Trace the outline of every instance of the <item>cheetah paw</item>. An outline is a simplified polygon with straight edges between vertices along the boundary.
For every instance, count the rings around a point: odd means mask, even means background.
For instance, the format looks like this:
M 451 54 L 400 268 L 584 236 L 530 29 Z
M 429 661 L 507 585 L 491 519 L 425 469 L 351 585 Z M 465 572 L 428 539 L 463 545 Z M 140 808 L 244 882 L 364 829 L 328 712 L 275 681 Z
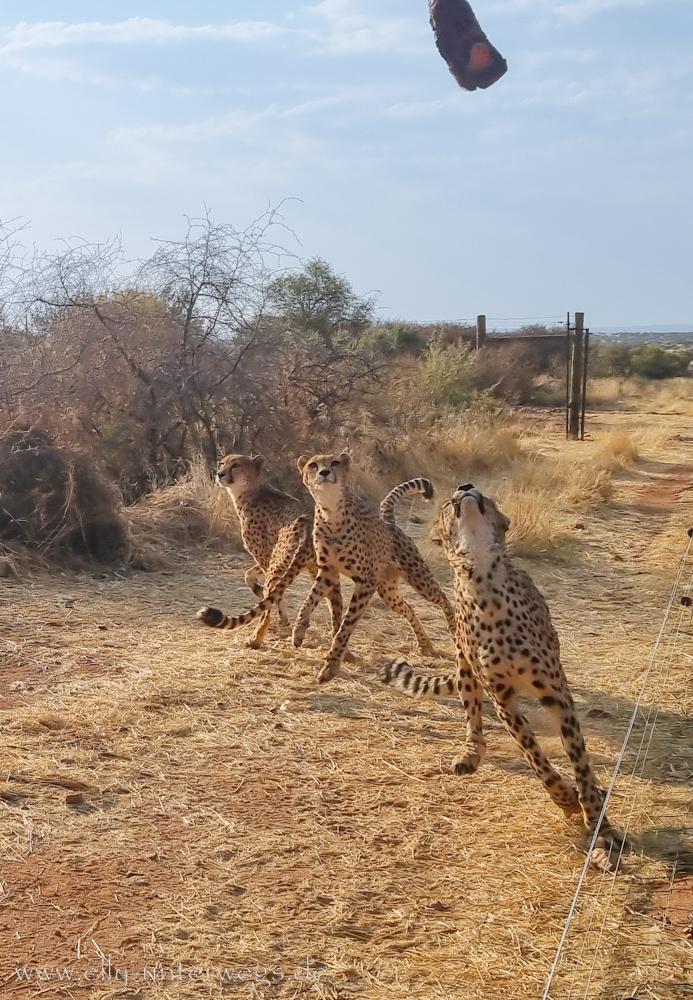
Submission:
M 578 802 L 574 804 L 560 803 L 556 803 L 563 813 L 566 818 L 569 818 L 576 815 L 582 815 L 582 809 Z
M 452 769 L 454 774 L 459 775 L 467 775 L 475 773 L 479 768 L 481 761 L 481 755 L 477 753 L 468 753 L 453 760 Z
M 325 683 L 333 678 L 339 670 L 339 664 L 327 661 L 318 673 L 317 678 L 318 683 Z
M 307 631 L 306 627 L 295 627 L 292 634 L 292 643 L 295 648 L 300 648 L 302 645 Z

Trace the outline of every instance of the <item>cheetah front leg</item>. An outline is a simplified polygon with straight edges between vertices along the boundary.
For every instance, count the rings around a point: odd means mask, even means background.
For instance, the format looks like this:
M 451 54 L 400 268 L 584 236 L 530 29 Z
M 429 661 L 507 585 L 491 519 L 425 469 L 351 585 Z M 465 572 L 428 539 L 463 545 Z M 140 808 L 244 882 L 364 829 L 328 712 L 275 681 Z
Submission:
M 349 639 L 356 625 L 363 615 L 376 590 L 377 584 L 375 580 L 359 580 L 355 586 L 348 609 L 334 638 L 326 660 L 317 677 L 319 683 L 323 683 L 329 680 L 337 673 L 347 651 Z
M 465 710 L 467 720 L 466 741 L 459 754 L 454 758 L 452 765 L 454 773 L 459 775 L 472 774 L 478 769 L 485 755 L 485 742 L 483 733 L 482 706 L 483 690 L 473 670 L 459 648 L 457 648 L 457 667 L 456 684 L 459 697 Z
M 328 594 L 328 598 L 330 605 L 331 611 L 332 633 L 333 637 L 337 635 L 343 616 L 343 601 L 339 578 Z
M 338 571 L 332 571 L 329 566 L 320 566 L 316 577 L 309 593 L 301 607 L 293 629 L 292 638 L 293 645 L 298 648 L 302 645 L 314 611 L 323 598 L 330 595 L 334 627 L 335 613 L 335 606 L 333 602 L 335 595 L 335 583 L 339 588 L 339 576 Z M 341 589 L 336 603 L 341 618 Z
M 333 638 L 337 633 L 341 623 L 343 615 L 343 601 L 341 589 L 339 581 L 339 576 L 337 573 L 337 580 L 331 588 L 327 592 L 327 598 L 330 604 L 331 613 L 332 633 Z M 297 625 L 294 630 L 294 645 L 301 646 L 308 625 L 306 625 L 302 632 L 298 632 L 298 624 L 301 620 L 304 609 L 302 607 L 297 620 Z M 349 662 L 354 662 L 355 658 L 348 650 L 343 658 Z M 308 622 L 312 614 L 312 608 L 308 612 Z
M 498 715 L 518 744 L 524 757 L 541 781 L 552 800 L 567 816 L 582 812 L 576 788 L 559 774 L 547 759 L 526 719 L 520 712 L 517 705 L 517 696 L 513 688 L 508 686 L 500 698 L 492 689 L 488 689 L 493 699 Z

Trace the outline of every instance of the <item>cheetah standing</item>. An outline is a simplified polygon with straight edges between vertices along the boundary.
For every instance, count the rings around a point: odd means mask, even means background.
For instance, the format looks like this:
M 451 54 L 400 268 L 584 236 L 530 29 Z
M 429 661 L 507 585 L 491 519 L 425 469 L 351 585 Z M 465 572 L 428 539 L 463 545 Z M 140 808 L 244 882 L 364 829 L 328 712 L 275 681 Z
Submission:
M 382 501 L 380 516 L 350 488 L 348 476 L 350 457 L 346 455 L 301 457 L 298 462 L 306 486 L 316 502 L 313 532 L 313 542 L 318 571 L 314 584 L 299 613 L 293 632 L 293 644 L 298 647 L 302 644 L 313 612 L 321 600 L 339 581 L 341 573 L 351 578 L 355 585 L 349 608 L 334 638 L 325 663 L 318 676 L 320 683 L 329 680 L 337 671 L 348 650 L 350 636 L 376 591 L 391 608 L 406 618 L 415 633 L 422 655 L 434 655 L 434 649 L 415 612 L 398 591 L 401 577 L 428 600 L 440 606 L 454 635 L 454 611 L 412 540 L 394 523 L 394 505 L 405 495 L 416 492 L 429 498 L 434 494 L 430 480 L 415 479 L 394 488 Z M 301 542 L 297 541 L 293 559 L 279 582 L 255 608 L 243 615 L 231 619 L 216 609 L 202 608 L 196 615 L 207 624 L 232 629 L 251 622 L 279 600 L 300 570 L 302 555 Z
M 294 646 L 301 645 L 316 606 L 341 573 L 353 580 L 355 585 L 351 601 L 318 677 L 318 682 L 325 682 L 336 674 L 347 650 L 350 636 L 376 591 L 392 609 L 407 619 L 416 636 L 422 655 L 434 655 L 433 647 L 413 609 L 400 595 L 399 588 L 402 577 L 427 600 L 440 606 L 453 633 L 455 621 L 451 605 L 411 539 L 394 523 L 393 508 L 397 499 L 409 492 L 421 492 L 430 497 L 434 491 L 429 480 L 414 480 L 395 488 L 381 504 L 381 516 L 371 510 L 368 504 L 352 490 L 349 481 L 350 456 L 344 452 L 337 456 L 327 455 L 303 456 L 297 461 L 304 483 L 315 501 L 313 540 L 318 566 L 318 575 L 299 613 L 293 633 Z
M 261 480 L 260 473 L 265 460 L 263 456 L 253 457 L 232 453 L 221 458 L 216 473 L 217 484 L 226 488 L 231 498 L 238 517 L 244 547 L 255 560 L 255 565 L 245 573 L 245 581 L 257 596 L 269 593 L 284 575 L 294 556 L 298 551 L 298 572 L 305 570 L 315 578 L 317 567 L 311 542 L 311 516 L 307 505 Z M 343 610 L 339 580 L 327 595 L 331 605 L 333 629 L 335 634 L 340 624 Z M 261 645 L 269 624 L 271 606 L 265 610 L 249 646 L 257 648 Z M 197 614 L 207 625 L 223 628 L 226 616 L 214 609 L 207 608 L 207 618 Z M 276 602 L 280 620 L 285 625 L 289 624 L 283 596 Z M 264 589 L 258 582 L 262 572 L 266 577 Z
M 568 815 L 582 812 L 586 827 L 594 833 L 601 813 L 603 796 L 592 771 L 569 687 L 561 664 L 559 643 L 546 602 L 527 573 L 515 566 L 505 550 L 505 534 L 510 522 L 490 500 L 469 484 L 458 488 L 451 502 L 442 508 L 434 535 L 442 544 L 454 571 L 457 606 L 457 673 L 438 677 L 417 673 L 402 658 L 387 662 L 381 678 L 416 697 L 445 696 L 457 691 L 467 714 L 467 740 L 453 767 L 458 775 L 476 772 L 485 753 L 481 711 L 483 690 L 492 698 L 498 713 L 554 802 Z M 517 703 L 518 694 L 536 696 L 560 724 L 561 738 L 572 765 L 577 787 L 559 775 L 545 756 Z M 600 833 L 609 842 L 619 838 L 604 816 Z

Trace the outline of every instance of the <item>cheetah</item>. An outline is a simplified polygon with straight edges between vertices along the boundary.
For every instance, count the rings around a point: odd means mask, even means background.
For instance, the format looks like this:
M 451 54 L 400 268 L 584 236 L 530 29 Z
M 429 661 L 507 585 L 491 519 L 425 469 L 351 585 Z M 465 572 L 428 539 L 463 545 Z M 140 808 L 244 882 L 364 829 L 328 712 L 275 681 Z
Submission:
M 432 644 L 411 606 L 400 596 L 399 587 L 402 578 L 429 601 L 441 607 L 450 630 L 454 634 L 454 613 L 450 603 L 411 539 L 394 522 L 394 504 L 408 492 L 422 492 L 429 497 L 434 493 L 429 480 L 414 480 L 395 488 L 381 504 L 381 516 L 371 510 L 367 502 L 352 490 L 349 480 L 350 455 L 343 453 L 337 456 L 329 455 L 302 456 L 297 460 L 304 484 L 315 501 L 313 540 L 319 573 L 299 613 L 292 635 L 293 644 L 298 647 L 302 644 L 314 609 L 341 573 L 353 580 L 355 586 L 349 606 L 318 676 L 318 682 L 326 682 L 336 674 L 345 655 L 351 635 L 376 591 L 387 604 L 408 621 L 416 637 L 422 655 L 436 655 Z
M 262 597 L 273 589 L 285 573 L 297 549 L 300 554 L 298 572 L 305 570 L 315 577 L 318 571 L 310 539 L 311 518 L 307 505 L 261 480 L 260 473 L 265 460 L 263 456 L 252 457 L 240 454 L 225 455 L 219 462 L 215 476 L 217 484 L 226 488 L 231 498 L 239 520 L 243 545 L 256 563 L 245 573 L 245 582 L 257 596 Z M 339 581 L 328 594 L 332 612 L 333 632 L 337 632 L 343 611 Z M 270 606 L 262 615 L 256 631 L 249 644 L 253 649 L 261 646 L 269 625 Z M 197 615 L 209 626 L 223 627 L 223 615 L 215 609 L 206 609 L 208 616 Z M 288 627 L 289 622 L 283 597 L 276 602 L 280 621 Z M 260 586 L 259 577 L 263 572 L 265 576 L 265 587 Z
M 394 488 L 381 503 L 381 516 L 372 510 L 367 502 L 353 492 L 348 481 L 350 457 L 344 453 L 338 456 L 301 457 L 298 461 L 304 482 L 316 502 L 312 539 L 318 571 L 313 587 L 300 610 L 293 632 L 293 644 L 298 648 L 302 645 L 313 612 L 322 598 L 339 580 L 341 573 L 354 580 L 355 588 L 347 613 L 333 639 L 332 646 L 318 677 L 320 683 L 329 680 L 337 671 L 343 659 L 351 658 L 348 647 L 349 638 L 376 590 L 389 606 L 408 620 L 415 634 L 422 655 L 436 655 L 433 646 L 412 608 L 398 593 L 401 576 L 431 602 L 441 606 L 452 635 L 455 622 L 452 607 L 412 541 L 394 522 L 394 506 L 406 494 L 421 492 L 430 499 L 434 489 L 428 479 L 413 479 Z M 280 599 L 300 570 L 305 542 L 296 532 L 294 538 L 294 554 L 281 580 L 252 611 L 231 619 L 216 609 L 203 608 L 196 614 L 205 623 L 231 629 L 250 623 Z
M 567 815 L 581 813 L 587 830 L 594 833 L 599 823 L 604 797 L 591 768 L 568 683 L 561 664 L 559 642 L 546 602 L 528 574 L 514 565 L 505 548 L 505 535 L 510 522 L 493 502 L 470 484 L 459 486 L 452 499 L 441 510 L 432 537 L 443 545 L 454 572 L 457 609 L 457 672 L 443 676 L 422 675 L 401 658 L 387 661 L 380 678 L 417 698 L 433 698 L 458 692 L 467 716 L 466 743 L 452 765 L 456 774 L 471 774 L 479 768 L 485 752 L 481 710 L 484 690 L 492 699 L 497 712 L 556 805 Z M 536 696 L 558 721 L 562 742 L 571 762 L 577 787 L 558 774 L 549 762 L 516 702 L 519 694 Z M 619 837 L 603 816 L 599 835 L 609 843 L 619 842 Z

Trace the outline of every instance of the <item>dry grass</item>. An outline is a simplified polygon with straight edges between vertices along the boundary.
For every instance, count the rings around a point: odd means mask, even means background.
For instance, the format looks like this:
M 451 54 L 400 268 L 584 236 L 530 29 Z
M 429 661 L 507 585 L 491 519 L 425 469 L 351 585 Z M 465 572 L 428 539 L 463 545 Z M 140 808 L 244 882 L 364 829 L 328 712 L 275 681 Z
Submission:
M 608 432 L 600 438 L 595 454 L 597 460 L 601 465 L 612 469 L 632 466 L 637 462 L 639 455 L 637 444 L 632 435 L 622 430 Z
M 606 377 L 590 379 L 588 386 L 588 404 L 596 409 L 610 408 L 634 412 L 650 411 L 654 413 L 693 416 L 693 378 L 675 378 L 658 381 L 645 381 L 634 378 L 624 378 Z
M 396 483 L 418 475 L 428 475 L 435 481 L 447 481 L 505 467 L 518 460 L 523 454 L 519 428 L 503 418 L 482 418 L 475 420 L 451 419 L 430 428 L 419 428 L 383 439 L 366 440 L 358 455 L 358 465 L 372 474 L 378 493 Z
M 177 563 L 179 549 L 187 547 L 228 542 L 239 548 L 241 543 L 237 517 L 225 490 L 216 486 L 206 465 L 200 461 L 194 465 L 186 476 L 173 485 L 150 494 L 125 511 L 129 527 L 131 555 L 130 560 L 134 568 L 149 570 L 171 567 Z
M 194 608 L 211 600 L 231 610 L 246 608 L 252 596 L 241 580 L 247 560 L 190 542 L 203 529 L 197 480 L 150 501 L 135 517 L 157 522 L 177 571 L 108 579 L 38 574 L 23 580 L 0 580 L 3 630 L 0 682 L 4 790 L 0 791 L 0 852 L 4 860 L 0 946 L 3 989 L 17 991 L 15 964 L 101 969 L 100 951 L 132 974 L 124 995 L 112 981 L 66 990 L 51 982 L 49 996 L 106 1000 L 119 995 L 171 1000 L 252 995 L 250 985 L 189 982 L 188 969 L 283 967 L 285 980 L 261 992 L 266 996 L 422 1000 L 535 1000 L 540 997 L 582 865 L 583 835 L 556 811 L 487 706 L 488 759 L 476 777 L 452 777 L 448 766 L 463 735 L 459 706 L 411 703 L 376 682 L 377 657 L 412 649 L 400 619 L 375 602 L 352 641 L 359 661 L 325 688 L 313 679 L 329 639 L 327 614 L 320 608 L 305 651 L 293 651 L 285 635 L 274 631 L 266 650 L 248 650 L 243 631 L 231 634 L 197 628 Z M 545 503 L 548 519 L 537 539 L 582 509 L 586 527 L 581 549 L 573 560 L 533 562 L 531 572 L 550 601 L 591 756 L 603 782 L 614 764 L 668 594 L 671 565 L 653 564 L 649 554 L 658 537 L 693 513 L 681 484 L 687 475 L 637 465 L 613 476 L 588 460 L 592 446 L 563 445 L 559 426 L 518 444 L 524 456 L 479 475 L 505 489 L 502 506 L 518 493 L 516 519 Z M 693 776 L 690 659 L 682 645 L 659 698 L 659 721 L 643 777 L 618 779 L 612 819 L 631 811 L 637 849 L 607 899 L 601 872 L 589 872 L 586 887 L 608 929 L 609 962 L 599 959 L 597 980 L 604 997 L 637 995 L 652 917 L 629 912 L 651 900 L 672 869 L 664 849 L 672 828 L 688 824 Z M 693 977 L 693 949 L 669 926 L 656 926 L 662 979 Z M 559 737 L 540 711 L 529 714 L 551 758 L 565 771 Z M 451 651 L 439 612 L 414 596 L 412 602 L 439 647 Z M 179 969 L 183 981 L 142 984 L 142 966 Z M 309 954 L 322 979 L 309 985 L 292 977 Z M 83 790 L 84 804 L 71 806 L 64 799 L 69 790 Z M 295 586 L 289 598 L 294 611 L 304 592 Z M 628 989 L 611 990 L 617 973 Z M 615 504 L 598 503 L 612 490 Z

